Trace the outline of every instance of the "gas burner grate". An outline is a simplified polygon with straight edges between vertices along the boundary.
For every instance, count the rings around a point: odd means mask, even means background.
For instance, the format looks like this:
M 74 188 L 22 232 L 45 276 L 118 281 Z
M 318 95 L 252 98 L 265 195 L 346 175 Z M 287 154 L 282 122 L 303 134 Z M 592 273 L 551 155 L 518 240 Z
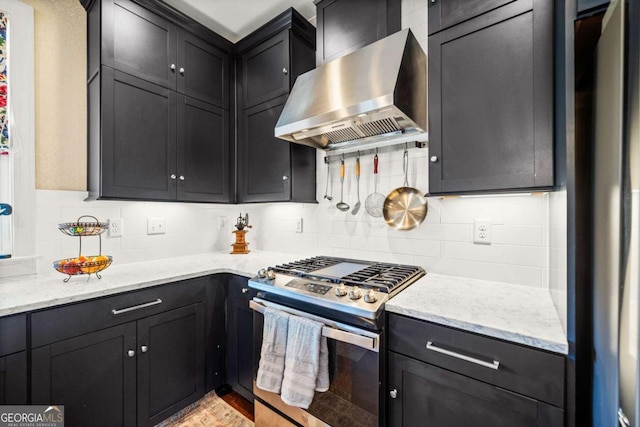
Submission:
M 336 283 L 343 282 L 349 286 L 357 286 L 367 289 L 373 289 L 384 293 L 395 294 L 412 282 L 425 275 L 425 271 L 421 267 L 386 263 L 380 263 L 322 256 L 319 256 L 279 265 L 273 268 L 275 272 L 306 277 Z M 318 270 L 336 265 L 345 262 L 350 262 L 370 265 L 363 269 L 338 279 L 321 277 L 312 273 Z

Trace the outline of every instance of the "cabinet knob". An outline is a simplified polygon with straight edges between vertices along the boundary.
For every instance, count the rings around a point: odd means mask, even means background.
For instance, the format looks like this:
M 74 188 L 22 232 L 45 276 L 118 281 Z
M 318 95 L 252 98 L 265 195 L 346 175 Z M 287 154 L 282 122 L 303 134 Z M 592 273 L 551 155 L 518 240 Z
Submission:
M 144 346 L 141 346 L 141 350 L 144 354 L 145 353 L 148 351 L 148 347 L 146 345 L 142 345 Z
M 178 177 L 180 178 L 179 179 L 182 181 L 186 180 L 184 179 L 186 178 L 182 175 Z
M 398 390 L 394 389 L 390 391 L 389 394 L 392 399 L 396 399 L 397 397 L 397 391 Z
M 176 179 L 176 175 L 175 174 L 171 174 L 170 177 L 173 181 L 174 180 Z
M 244 294 L 248 293 L 249 289 L 247 288 L 242 288 L 242 290 L 241 290 L 243 294 Z
M 289 177 L 285 175 L 282 177 L 283 181 L 285 181 L 289 179 Z
M 179 73 L 184 76 L 185 72 L 185 70 L 182 66 L 179 70 Z
M 432 5 L 434 3 L 436 3 L 436 0 L 431 0 Z
M 288 70 L 286 67 L 282 69 L 283 74 L 286 74 L 284 75 L 288 74 Z
M 135 351 L 133 350 L 128 350 L 127 354 L 130 358 L 135 356 Z
M 439 160 L 440 159 L 436 156 L 434 155 L 430 157 L 430 162 L 433 163 L 437 163 Z
M 174 71 L 176 70 L 176 66 L 175 64 L 171 64 L 170 69 L 172 70 L 170 71 Z

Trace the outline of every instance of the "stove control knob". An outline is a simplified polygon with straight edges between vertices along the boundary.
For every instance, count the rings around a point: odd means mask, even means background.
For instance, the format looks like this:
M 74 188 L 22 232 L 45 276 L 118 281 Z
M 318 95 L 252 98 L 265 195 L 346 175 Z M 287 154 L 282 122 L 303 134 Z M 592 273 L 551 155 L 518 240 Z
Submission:
M 267 276 L 268 280 L 275 280 L 276 276 L 275 272 L 272 270 L 268 270 L 267 272 Z
M 354 287 L 353 289 L 349 291 L 349 298 L 352 300 L 357 300 L 362 297 L 362 295 L 361 291 L 358 287 Z
M 344 283 L 340 283 L 335 289 L 335 292 L 336 296 L 341 297 L 345 296 L 347 294 L 347 290 L 345 285 Z
M 265 269 L 260 269 L 258 272 L 258 277 L 261 278 L 266 278 L 267 274 Z
M 364 296 L 364 301 L 367 303 L 375 303 L 377 300 L 377 298 L 374 291 L 372 290 L 367 291 Z

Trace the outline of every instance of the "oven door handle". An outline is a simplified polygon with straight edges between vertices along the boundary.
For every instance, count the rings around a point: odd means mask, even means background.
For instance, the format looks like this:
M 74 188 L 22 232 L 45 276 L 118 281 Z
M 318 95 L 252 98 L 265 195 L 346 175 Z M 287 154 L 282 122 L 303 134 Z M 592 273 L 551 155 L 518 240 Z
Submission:
M 324 324 L 322 331 L 322 336 L 342 342 L 354 345 L 370 351 L 379 352 L 379 348 L 380 344 L 379 335 L 370 332 L 371 336 L 367 336 L 344 330 L 342 330 L 348 328 L 360 332 L 359 330 L 340 324 L 342 329 L 337 328 L 338 323 L 330 321 L 292 309 L 277 304 L 269 303 L 272 307 L 286 312 L 295 315 L 317 321 Z M 266 307 L 263 303 L 252 300 L 248 302 L 251 309 L 259 313 L 264 314 Z M 331 323 L 330 327 L 326 323 Z M 366 333 L 364 330 L 362 333 Z

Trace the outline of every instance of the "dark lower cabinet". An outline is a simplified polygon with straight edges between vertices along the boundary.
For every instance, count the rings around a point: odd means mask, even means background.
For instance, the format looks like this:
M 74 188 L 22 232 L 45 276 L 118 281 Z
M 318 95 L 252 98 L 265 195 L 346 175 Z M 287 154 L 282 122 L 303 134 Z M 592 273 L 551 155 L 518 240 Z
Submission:
M 27 365 L 27 316 L 23 314 L 0 318 L 0 405 L 17 404 L 26 404 L 28 400 L 27 391 L 27 374 L 28 370 Z
M 145 318 L 137 322 L 137 408 L 138 426 L 152 426 L 167 418 L 179 410 L 194 402 L 204 395 L 204 303 L 198 303 Z
M 552 0 L 480 1 L 441 0 L 430 4 L 429 19 L 437 19 L 430 11 L 438 9 L 443 26 L 448 25 L 448 20 L 457 24 L 429 36 L 429 189 L 430 194 L 449 194 L 495 192 L 549 188 L 554 185 L 553 96 L 554 92 L 553 67 L 553 4 Z
M 0 405 L 6 405 L 27 404 L 27 355 L 26 350 L 13 354 L 0 357 Z
M 563 410 L 509 391 L 390 351 L 388 355 L 390 397 L 389 402 L 389 422 L 390 426 L 469 427 L 563 427 Z
M 247 399 L 252 401 L 254 397 L 253 392 L 253 369 L 254 365 L 253 352 L 253 312 L 249 307 L 249 302 L 258 292 L 248 287 L 248 279 L 240 276 L 229 276 L 228 285 L 227 310 L 227 370 L 228 376 L 227 381 L 235 391 Z
M 59 404 L 65 406 L 65 420 L 67 426 L 105 426 L 136 426 L 136 325 L 134 321 L 124 324 L 50 344 L 32 350 L 31 372 L 32 376 L 32 404 Z
M 210 368 L 222 372 L 223 368 L 219 349 L 209 349 L 209 346 L 224 345 L 224 309 L 223 300 L 210 305 L 207 295 L 208 288 L 218 284 L 208 276 L 104 298 L 31 313 L 32 340 L 31 361 L 31 396 L 33 404 L 59 404 L 65 406 L 66 426 L 153 426 L 202 397 L 205 389 L 205 355 L 219 364 Z M 224 287 L 219 285 L 219 294 L 224 295 Z M 207 325 L 206 321 L 215 321 L 216 325 Z

